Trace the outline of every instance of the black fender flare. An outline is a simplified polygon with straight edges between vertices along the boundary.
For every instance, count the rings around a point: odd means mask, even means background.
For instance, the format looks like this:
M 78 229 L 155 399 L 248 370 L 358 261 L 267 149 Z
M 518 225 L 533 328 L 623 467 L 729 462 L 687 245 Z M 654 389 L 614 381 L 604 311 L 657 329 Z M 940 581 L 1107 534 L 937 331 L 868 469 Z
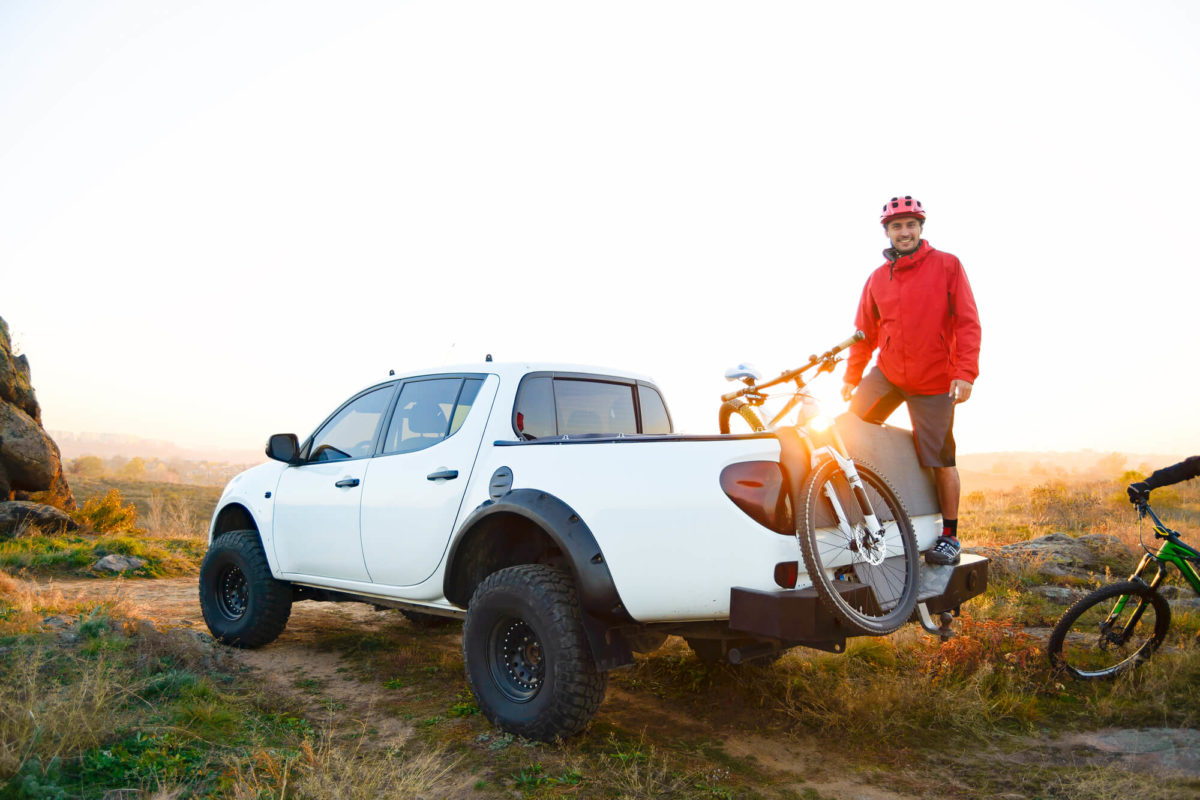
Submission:
M 460 527 L 447 555 L 443 589 L 445 596 L 457 604 L 466 605 L 454 597 L 456 566 L 462 546 L 471 539 L 471 532 L 490 517 L 502 514 L 512 514 L 530 521 L 549 537 L 562 553 L 574 579 L 588 637 L 598 664 L 603 670 L 632 663 L 632 654 L 623 638 L 611 631 L 614 626 L 636 624 L 623 604 L 600 546 L 586 522 L 566 502 L 542 490 L 522 488 L 509 491 L 498 499 L 485 501 L 470 514 Z

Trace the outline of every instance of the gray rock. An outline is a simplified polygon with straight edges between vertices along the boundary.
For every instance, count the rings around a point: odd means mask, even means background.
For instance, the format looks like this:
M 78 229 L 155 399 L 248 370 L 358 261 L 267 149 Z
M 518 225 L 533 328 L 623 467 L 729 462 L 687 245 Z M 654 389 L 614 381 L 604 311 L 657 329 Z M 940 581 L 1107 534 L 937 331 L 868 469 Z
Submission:
M 1114 536 L 1103 534 L 1091 534 L 1075 537 L 1062 533 L 1054 533 L 1046 536 L 1002 546 L 978 546 L 965 549 L 989 557 L 999 571 L 1020 572 L 1032 569 L 1045 575 L 1061 577 L 1087 577 L 1094 574 L 1103 574 L 1106 561 L 1128 559 L 1128 549 Z
M 92 570 L 105 571 L 119 573 L 138 569 L 148 563 L 143 559 L 136 557 L 115 554 L 111 554 L 102 558 L 92 565 Z
M 0 538 L 9 538 L 29 526 L 34 526 L 45 532 L 60 532 L 66 530 L 77 530 L 80 526 L 68 514 L 54 507 L 27 501 L 0 501 Z
M 1082 592 L 1070 588 L 1050 585 L 1035 585 L 1029 590 L 1056 603 L 1065 604 L 1072 604 L 1082 596 Z
M 39 406 L 32 386 L 28 359 L 24 355 L 14 356 L 6 322 L 0 318 L 0 500 L 25 500 L 50 504 L 67 509 L 77 508 L 74 497 L 63 473 L 59 449 L 42 427 Z
M 1200 776 L 1200 731 L 1188 729 L 1151 728 L 1147 729 L 1113 729 L 1080 734 L 1068 738 L 1070 742 L 1094 749 L 1127 767 L 1150 772 L 1161 769 L 1193 776 Z
M 3 464 L 11 488 L 32 491 L 41 491 L 50 488 L 57 467 L 61 468 L 55 447 L 50 439 L 33 418 L 13 404 L 0 403 L 0 460 Z

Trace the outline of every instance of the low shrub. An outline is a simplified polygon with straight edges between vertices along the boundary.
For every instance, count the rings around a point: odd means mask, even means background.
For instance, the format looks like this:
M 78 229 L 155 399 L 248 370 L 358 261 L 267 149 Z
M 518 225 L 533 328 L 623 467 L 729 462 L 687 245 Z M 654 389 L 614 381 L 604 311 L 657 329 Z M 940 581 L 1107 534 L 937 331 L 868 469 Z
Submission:
M 79 509 L 72 513 L 72 517 L 82 526 L 96 533 L 144 535 L 146 531 L 136 526 L 138 512 L 132 503 L 125 504 L 120 491 L 114 488 L 108 491 L 104 496 L 91 498 Z

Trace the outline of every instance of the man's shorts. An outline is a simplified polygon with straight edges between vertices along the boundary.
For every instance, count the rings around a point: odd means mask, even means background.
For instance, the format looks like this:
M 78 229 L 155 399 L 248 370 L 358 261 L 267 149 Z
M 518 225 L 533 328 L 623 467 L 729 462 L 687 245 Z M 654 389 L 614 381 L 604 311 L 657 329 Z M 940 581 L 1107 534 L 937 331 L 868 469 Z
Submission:
M 866 422 L 882 424 L 902 402 L 907 404 L 919 461 L 923 467 L 955 467 L 956 448 L 952 432 L 955 402 L 948 392 L 931 395 L 918 395 L 905 392 L 892 384 L 876 366 L 863 379 L 852 396 L 850 410 Z

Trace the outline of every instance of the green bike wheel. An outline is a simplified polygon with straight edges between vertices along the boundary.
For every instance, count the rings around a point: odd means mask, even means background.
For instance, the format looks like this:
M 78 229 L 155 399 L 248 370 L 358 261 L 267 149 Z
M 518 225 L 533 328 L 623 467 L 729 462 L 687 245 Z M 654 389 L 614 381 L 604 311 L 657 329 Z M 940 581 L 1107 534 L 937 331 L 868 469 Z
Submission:
M 1170 623 L 1170 609 L 1166 600 L 1156 591 L 1141 581 L 1124 581 L 1094 590 L 1070 607 L 1053 630 L 1048 645 L 1048 653 L 1051 663 L 1078 679 L 1086 680 L 1110 678 L 1122 672 L 1136 667 L 1148 659 L 1164 640 Z M 1124 605 L 1118 614 L 1113 611 L 1123 600 Z

